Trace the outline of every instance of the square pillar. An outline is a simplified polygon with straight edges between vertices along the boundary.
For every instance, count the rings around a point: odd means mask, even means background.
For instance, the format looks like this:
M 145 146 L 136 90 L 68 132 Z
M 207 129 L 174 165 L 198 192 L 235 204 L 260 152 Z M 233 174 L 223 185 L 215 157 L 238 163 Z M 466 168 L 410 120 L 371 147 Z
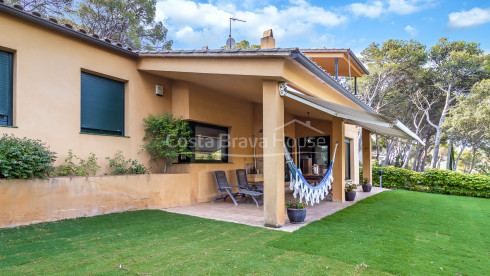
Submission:
M 285 216 L 285 199 L 284 176 L 284 100 L 279 94 L 278 81 L 263 81 L 263 132 L 264 146 L 263 150 L 264 170 L 264 225 L 270 227 L 280 227 L 284 224 Z
M 363 128 L 362 131 L 362 152 L 363 174 L 363 179 L 359 180 L 362 184 L 364 178 L 369 178 L 369 183 L 367 184 L 372 184 L 372 169 L 371 148 L 371 132 L 368 130 Z
M 345 202 L 345 164 L 346 160 L 345 137 L 345 124 L 342 118 L 337 117 L 333 117 L 332 124 L 331 152 L 333 159 L 334 148 L 335 150 L 335 144 L 338 143 L 337 150 L 334 162 L 333 169 L 333 175 L 334 179 L 332 187 L 333 189 L 333 201 L 338 202 Z

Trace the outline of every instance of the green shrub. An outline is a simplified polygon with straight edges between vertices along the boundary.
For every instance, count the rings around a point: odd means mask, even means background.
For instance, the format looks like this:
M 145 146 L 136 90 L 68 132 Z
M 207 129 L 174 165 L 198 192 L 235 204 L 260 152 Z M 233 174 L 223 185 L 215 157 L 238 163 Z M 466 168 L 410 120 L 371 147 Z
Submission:
M 406 169 L 391 167 L 372 167 L 373 181 L 373 186 L 380 186 L 379 170 L 383 169 L 382 183 L 383 187 L 390 188 L 398 188 L 416 191 L 445 194 L 478 197 L 490 198 L 490 177 L 488 176 L 461 173 L 448 170 L 432 169 L 425 172 L 416 172 Z M 360 168 L 360 177 L 362 177 L 362 168 Z
M 131 160 L 133 159 L 125 160 L 125 159 L 121 151 L 117 151 L 114 158 L 106 157 L 107 160 L 109 160 L 109 165 L 111 170 L 109 174 L 112 175 L 136 174 L 145 174 L 149 173 L 147 169 L 143 164 L 139 164 L 137 160 Z
M 191 154 L 188 146 L 191 136 L 191 130 L 187 122 L 170 114 L 150 115 L 143 120 L 145 131 L 145 135 L 143 139 L 146 143 L 141 147 L 150 155 L 152 160 L 155 161 L 162 160 L 163 162 L 162 172 L 166 173 L 168 167 L 172 167 L 172 162 L 176 160 L 181 154 L 191 158 Z
M 49 150 L 49 148 L 45 144 L 38 140 L 34 140 L 25 138 L 17 138 L 12 135 L 5 135 L 0 138 L 0 178 L 5 178 L 9 179 L 22 178 L 22 179 L 35 177 L 46 178 L 52 172 L 55 159 L 55 153 Z
M 101 168 L 97 162 L 98 159 L 94 153 L 90 153 L 90 155 L 87 160 L 85 160 L 73 154 L 72 150 L 69 149 L 68 156 L 65 160 L 65 164 L 59 166 L 56 171 L 57 175 L 62 176 L 84 176 L 95 175 L 97 171 Z M 79 161 L 75 163 L 74 159 Z

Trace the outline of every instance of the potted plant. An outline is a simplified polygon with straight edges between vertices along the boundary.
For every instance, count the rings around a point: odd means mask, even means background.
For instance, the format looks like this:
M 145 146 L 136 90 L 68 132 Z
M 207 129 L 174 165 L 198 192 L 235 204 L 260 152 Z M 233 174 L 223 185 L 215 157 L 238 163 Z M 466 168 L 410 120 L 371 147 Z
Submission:
M 372 186 L 373 185 L 369 184 L 369 178 L 365 178 L 364 177 L 362 186 L 363 192 L 370 192 L 372 188 Z
M 291 223 L 299 223 L 303 222 L 306 216 L 306 208 L 307 204 L 303 202 L 299 202 L 293 199 L 294 200 L 289 201 L 286 203 L 287 209 L 287 214 L 289 219 Z
M 356 193 L 355 189 L 357 188 L 357 184 L 353 183 L 346 183 L 345 188 L 345 197 L 346 201 L 354 201 L 356 194 Z

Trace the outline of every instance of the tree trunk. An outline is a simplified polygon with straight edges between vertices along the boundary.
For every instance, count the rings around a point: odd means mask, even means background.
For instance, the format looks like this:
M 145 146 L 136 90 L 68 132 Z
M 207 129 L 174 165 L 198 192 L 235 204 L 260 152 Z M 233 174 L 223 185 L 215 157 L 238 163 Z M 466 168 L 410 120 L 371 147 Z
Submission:
M 417 171 L 419 162 L 420 160 L 423 148 L 423 147 L 419 145 L 418 147 L 417 145 L 416 152 L 414 157 L 414 161 L 412 165 L 412 171 Z
M 412 152 L 413 148 L 413 144 L 411 144 L 406 155 L 406 156 L 403 166 L 402 164 L 402 168 L 406 169 L 408 168 L 411 157 Z
M 468 173 L 471 174 L 472 171 L 474 167 L 474 163 L 477 150 L 477 148 L 473 146 L 473 151 L 472 158 L 469 169 Z
M 456 171 L 457 169 L 458 164 L 463 153 L 466 146 L 467 145 L 463 143 L 462 147 L 457 159 L 456 159 L 453 169 L 453 171 Z
M 425 165 L 428 153 L 430 150 L 429 139 L 427 136 L 426 140 L 426 144 L 424 148 L 423 157 L 419 165 L 418 171 L 421 172 L 425 171 Z
M 394 139 L 393 141 L 390 142 L 387 149 L 385 158 L 383 162 L 382 166 L 385 167 L 389 165 L 389 161 L 392 150 L 395 143 Z
M 440 126 L 436 127 L 436 134 L 435 138 L 434 145 L 433 153 L 431 161 L 431 167 L 432 169 L 436 168 L 438 159 L 439 157 L 439 150 L 441 141 L 442 129 Z
M 451 163 L 452 163 L 451 157 L 452 153 L 452 140 L 450 139 L 448 139 L 448 147 L 447 160 L 446 169 L 448 170 L 452 170 L 452 166 L 453 167 Z

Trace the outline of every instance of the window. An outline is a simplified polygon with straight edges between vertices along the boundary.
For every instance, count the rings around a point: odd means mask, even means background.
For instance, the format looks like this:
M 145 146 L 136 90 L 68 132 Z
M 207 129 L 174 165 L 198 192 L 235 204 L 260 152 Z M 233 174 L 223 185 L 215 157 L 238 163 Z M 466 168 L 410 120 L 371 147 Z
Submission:
M 125 86 L 123 82 L 113 80 L 83 72 L 81 74 L 81 133 L 87 133 L 100 134 L 117 135 L 124 136 L 124 90 Z
M 0 51 L 0 126 L 13 126 L 13 54 L 8 52 Z
M 346 180 L 350 180 L 351 178 L 351 154 L 350 139 L 345 139 L 345 149 L 346 147 L 345 154 L 346 154 L 345 159 L 345 178 Z
M 315 137 L 302 137 L 298 138 L 298 148 L 299 160 L 312 159 L 312 164 L 322 165 L 328 167 L 330 162 L 330 149 L 329 151 L 330 137 L 328 136 L 319 136 Z
M 228 128 L 212 125 L 193 122 L 189 122 L 192 132 L 191 136 L 190 147 L 192 150 L 192 155 L 191 159 L 183 157 L 179 158 L 180 163 L 192 162 L 195 163 L 224 163 L 228 162 Z

